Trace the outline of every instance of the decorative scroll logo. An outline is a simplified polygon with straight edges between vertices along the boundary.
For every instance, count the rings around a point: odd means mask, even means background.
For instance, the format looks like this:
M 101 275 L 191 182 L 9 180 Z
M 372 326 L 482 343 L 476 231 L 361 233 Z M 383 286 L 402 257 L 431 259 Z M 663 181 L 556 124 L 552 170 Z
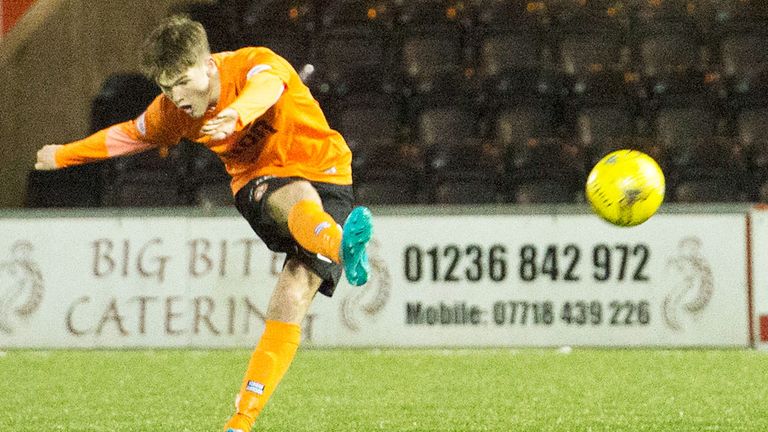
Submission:
M 0 333 L 9 334 L 13 332 L 13 322 L 18 318 L 28 317 L 36 311 L 42 302 L 44 290 L 42 274 L 37 264 L 31 259 L 32 245 L 27 241 L 18 241 L 11 247 L 11 259 L 0 262 Z
M 379 244 L 376 239 L 372 239 L 368 247 L 371 272 L 369 281 L 364 286 L 350 290 L 348 295 L 341 301 L 340 310 L 342 322 L 348 329 L 356 332 L 360 330 L 361 318 L 369 319 L 382 311 L 390 296 L 391 284 L 391 277 L 385 262 L 379 257 Z
M 662 315 L 668 328 L 677 331 L 683 330 L 683 317 L 688 316 L 694 319 L 698 319 L 711 300 L 714 292 L 714 285 L 712 271 L 710 265 L 701 255 L 701 239 L 694 237 L 685 237 L 678 243 L 678 255 L 667 260 L 666 271 L 672 289 L 665 298 L 662 304 Z

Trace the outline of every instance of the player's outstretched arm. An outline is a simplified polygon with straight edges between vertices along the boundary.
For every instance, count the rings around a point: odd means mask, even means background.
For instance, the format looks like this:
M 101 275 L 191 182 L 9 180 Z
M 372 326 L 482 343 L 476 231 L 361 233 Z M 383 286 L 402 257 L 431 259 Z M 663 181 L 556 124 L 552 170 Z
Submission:
M 35 168 L 39 170 L 49 170 L 74 166 L 118 156 L 140 152 L 156 145 L 150 141 L 143 140 L 138 134 L 133 121 L 117 124 L 97 132 L 81 140 L 61 145 L 47 145 L 38 150 Z
M 57 150 L 63 146 L 59 145 L 44 145 L 37 153 L 36 164 L 35 162 L 34 168 L 37 170 L 51 170 L 59 168 L 56 163 L 55 156 Z
M 174 113 L 171 102 L 160 96 L 136 119 L 116 124 L 101 130 L 83 139 L 62 145 L 47 145 L 38 150 L 35 170 L 49 170 L 68 167 L 141 152 L 153 147 L 175 145 L 180 140 L 183 133 L 182 127 L 177 126 L 179 122 L 179 115 Z

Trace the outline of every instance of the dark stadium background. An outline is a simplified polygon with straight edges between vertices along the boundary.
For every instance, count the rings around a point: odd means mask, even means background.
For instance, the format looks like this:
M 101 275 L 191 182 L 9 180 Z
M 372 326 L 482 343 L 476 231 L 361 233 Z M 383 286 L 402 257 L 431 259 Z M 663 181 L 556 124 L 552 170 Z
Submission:
M 215 52 L 250 45 L 270 46 L 308 76 L 306 81 L 325 110 L 331 125 L 342 132 L 352 148 L 358 202 L 372 204 L 583 203 L 583 183 L 592 164 L 612 149 L 631 148 L 647 152 L 659 161 L 668 179 L 666 202 L 768 202 L 768 80 L 768 3 L 755 0 L 530 0 L 346 0 L 224 1 L 173 3 L 165 13 L 184 12 L 205 23 Z M 231 206 L 226 175 L 217 159 L 200 146 L 184 143 L 176 147 L 57 172 L 28 172 L 22 205 L 29 207 Z M 137 115 L 158 91 L 128 67 L 101 80 L 87 112 L 90 132 Z M 61 136 L 62 143 L 78 136 Z

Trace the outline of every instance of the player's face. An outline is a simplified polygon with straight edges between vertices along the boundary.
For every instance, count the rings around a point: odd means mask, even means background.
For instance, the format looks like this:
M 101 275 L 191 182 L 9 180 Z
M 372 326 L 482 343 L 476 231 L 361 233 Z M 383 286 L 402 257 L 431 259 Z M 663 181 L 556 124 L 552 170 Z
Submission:
M 180 109 L 194 118 L 200 118 L 211 108 L 215 107 L 218 97 L 215 93 L 216 85 L 215 81 L 218 76 L 215 63 L 209 58 L 189 68 L 180 75 L 159 80 L 158 84 L 165 95 Z

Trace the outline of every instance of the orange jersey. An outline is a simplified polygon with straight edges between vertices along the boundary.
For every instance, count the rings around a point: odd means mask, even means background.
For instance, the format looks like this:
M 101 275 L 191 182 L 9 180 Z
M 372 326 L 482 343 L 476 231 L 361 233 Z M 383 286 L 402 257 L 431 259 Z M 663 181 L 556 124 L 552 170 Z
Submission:
M 63 167 L 139 152 L 155 146 L 171 146 L 185 138 L 205 145 L 221 158 L 232 178 L 231 186 L 234 194 L 251 179 L 267 175 L 286 177 L 296 176 L 310 180 L 345 185 L 351 184 L 351 152 L 341 135 L 330 127 L 318 104 L 291 65 L 269 49 L 251 47 L 235 51 L 212 54 L 219 71 L 221 90 L 217 106 L 196 120 L 178 108 L 164 95 L 159 95 L 137 119 L 112 126 L 81 140 L 63 146 L 56 153 L 56 165 Z M 225 139 L 216 141 L 201 133 L 201 126 L 225 108 L 231 108 L 238 112 L 239 118 L 235 132 Z

